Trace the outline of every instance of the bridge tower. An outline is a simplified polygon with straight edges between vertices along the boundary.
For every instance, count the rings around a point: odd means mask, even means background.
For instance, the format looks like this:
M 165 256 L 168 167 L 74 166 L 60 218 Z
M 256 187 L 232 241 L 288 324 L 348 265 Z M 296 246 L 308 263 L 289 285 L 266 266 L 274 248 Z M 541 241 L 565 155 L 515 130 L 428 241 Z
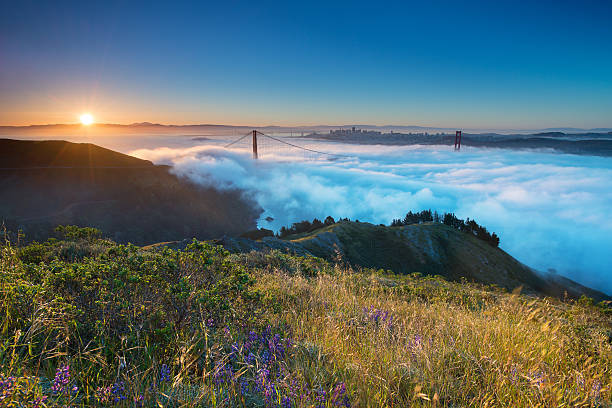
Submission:
M 457 130 L 456 132 L 455 143 L 455 150 L 460 150 L 461 146 L 462 131 L 461 130 Z
M 258 159 L 258 155 L 257 136 L 257 130 L 253 130 L 252 133 L 252 145 L 253 155 L 253 159 L 257 160 Z

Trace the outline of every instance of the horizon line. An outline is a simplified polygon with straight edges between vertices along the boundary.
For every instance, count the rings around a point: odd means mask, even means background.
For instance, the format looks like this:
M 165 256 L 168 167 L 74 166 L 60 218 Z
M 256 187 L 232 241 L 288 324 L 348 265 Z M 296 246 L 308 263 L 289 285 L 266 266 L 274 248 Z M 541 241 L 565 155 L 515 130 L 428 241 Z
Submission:
M 255 129 L 258 128 L 273 128 L 298 129 L 322 127 L 359 127 L 357 126 L 380 128 L 413 128 L 426 129 L 449 130 L 461 130 L 466 129 L 470 130 L 489 131 L 497 130 L 504 131 L 538 131 L 546 130 L 551 131 L 557 129 L 588 131 L 612 131 L 612 125 L 608 127 L 599 127 L 585 128 L 569 126 L 554 126 L 534 128 L 507 128 L 485 127 L 459 127 L 391 124 L 378 125 L 374 124 L 311 124 L 289 125 L 250 125 L 228 124 L 208 123 L 186 124 L 144 122 L 120 123 L 96 123 L 89 125 L 84 125 L 78 122 L 64 123 L 50 123 L 36 124 L 10 125 L 0 124 L 0 128 L 25 128 L 42 127 L 65 126 L 79 126 L 85 128 L 93 128 L 97 126 L 117 126 L 130 127 L 143 126 L 178 127 L 199 127 L 197 126 L 220 127 L 249 128 Z

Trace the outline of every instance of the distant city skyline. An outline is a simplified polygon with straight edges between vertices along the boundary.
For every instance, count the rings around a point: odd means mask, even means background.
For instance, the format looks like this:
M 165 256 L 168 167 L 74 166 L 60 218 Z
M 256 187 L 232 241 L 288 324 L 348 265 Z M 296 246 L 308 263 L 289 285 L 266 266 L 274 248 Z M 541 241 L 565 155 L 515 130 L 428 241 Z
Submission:
M 534 4 L 507 1 L 437 2 L 429 4 L 404 2 L 378 6 L 368 2 L 251 3 L 127 2 L 112 0 L 103 2 L 61 1 L 56 3 L 27 1 L 4 4 L 0 16 L 0 125 L 77 123 L 85 112 L 92 114 L 96 122 L 126 124 L 146 121 L 175 125 L 208 123 L 257 126 L 303 126 L 353 124 L 479 129 L 612 128 L 611 24 L 612 2 L 541 1 Z

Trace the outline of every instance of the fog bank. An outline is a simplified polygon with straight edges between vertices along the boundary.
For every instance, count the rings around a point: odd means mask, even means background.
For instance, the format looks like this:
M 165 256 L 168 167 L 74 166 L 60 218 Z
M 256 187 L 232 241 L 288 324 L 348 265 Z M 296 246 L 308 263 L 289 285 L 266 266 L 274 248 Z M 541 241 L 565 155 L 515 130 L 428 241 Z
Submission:
M 409 210 L 433 209 L 442 212 L 455 212 L 460 218 L 470 217 L 500 235 L 502 248 L 526 264 L 540 270 L 555 269 L 558 273 L 599 290 L 612 294 L 612 278 L 610 274 L 610 245 L 606 238 L 612 235 L 612 221 L 608 214 L 612 206 L 612 159 L 607 158 L 558 154 L 547 152 L 468 148 L 456 153 L 448 146 L 365 146 L 310 142 L 309 147 L 352 156 L 335 160 L 303 160 L 299 157 L 289 157 L 290 152 L 253 161 L 247 149 L 226 150 L 213 144 L 182 148 L 141 149 L 130 153 L 160 163 L 172 164 L 176 173 L 201 184 L 225 188 L 240 188 L 253 197 L 265 211 L 259 222 L 262 227 L 277 229 L 303 219 L 322 218 L 328 215 L 388 224 L 393 218 L 400 218 Z

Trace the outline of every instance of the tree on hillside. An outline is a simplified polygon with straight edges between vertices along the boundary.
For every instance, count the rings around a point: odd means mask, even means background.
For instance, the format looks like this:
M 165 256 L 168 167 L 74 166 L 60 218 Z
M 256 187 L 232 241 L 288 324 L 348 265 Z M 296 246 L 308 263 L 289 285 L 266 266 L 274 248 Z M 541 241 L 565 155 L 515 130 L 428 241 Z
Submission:
M 335 224 L 335 221 L 333 217 L 329 216 L 327 216 L 324 221 L 324 224 L 327 226 Z

